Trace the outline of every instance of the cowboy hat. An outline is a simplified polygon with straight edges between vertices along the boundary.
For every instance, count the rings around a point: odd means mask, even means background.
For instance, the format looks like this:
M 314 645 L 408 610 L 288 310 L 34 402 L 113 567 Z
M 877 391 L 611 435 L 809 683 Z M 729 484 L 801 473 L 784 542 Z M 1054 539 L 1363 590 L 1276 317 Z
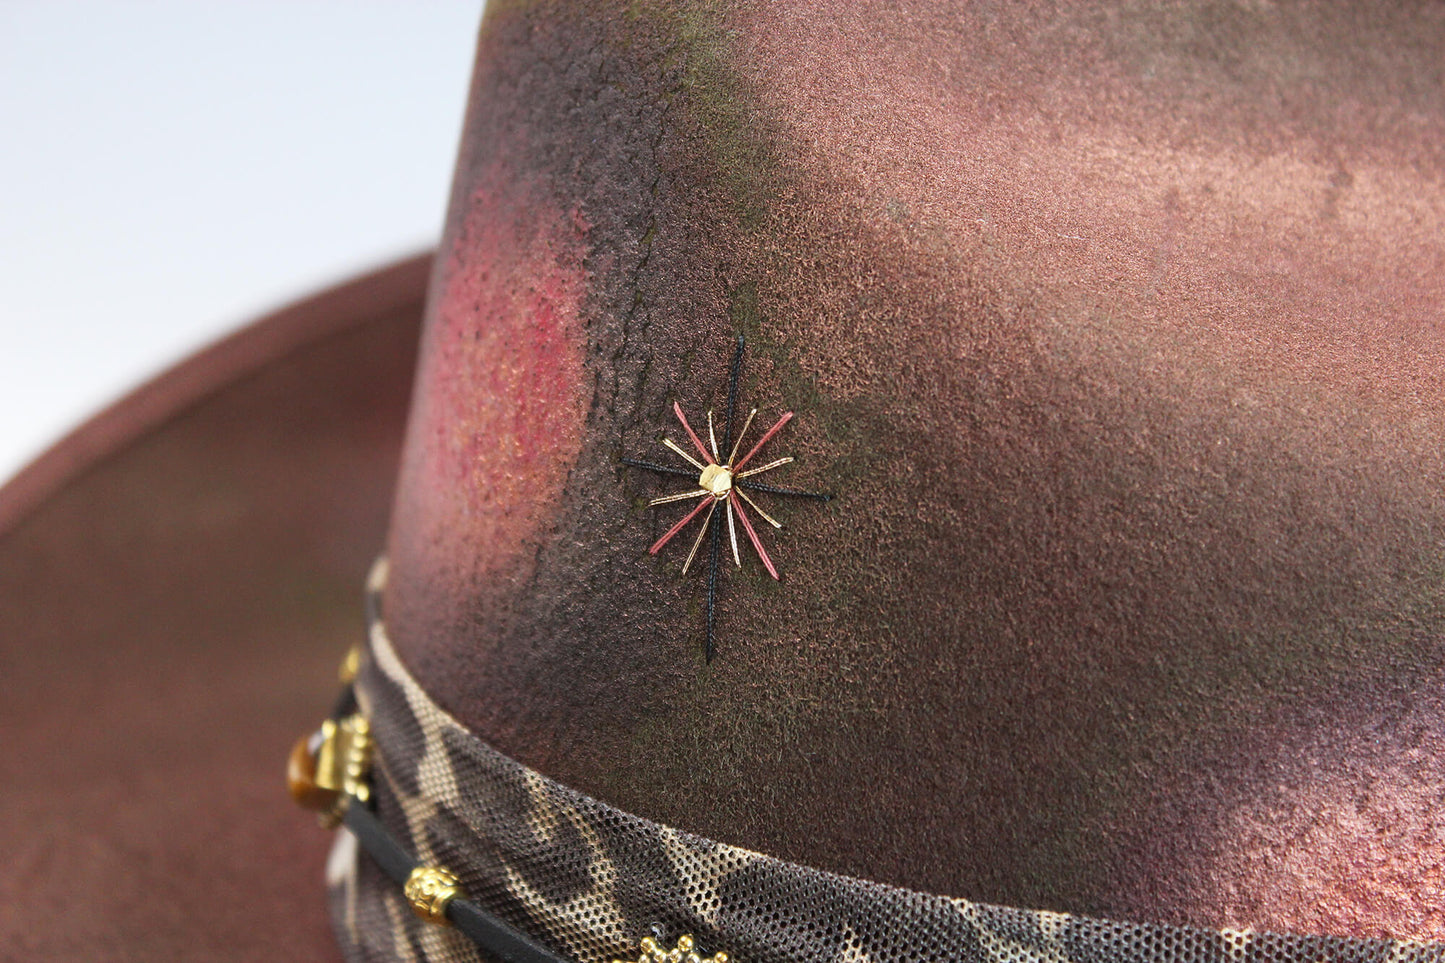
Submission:
M 341 712 L 301 753 L 347 821 L 330 863 L 333 921 L 349 958 L 468 958 L 474 954 L 584 960 L 726 954 L 741 959 L 1411 959 L 1437 956 L 1440 606 L 1440 263 L 1441 23 L 1426 11 L 1367 6 L 995 7 L 920 5 L 497 5 L 487 12 L 448 224 L 427 301 L 418 376 L 359 674 Z

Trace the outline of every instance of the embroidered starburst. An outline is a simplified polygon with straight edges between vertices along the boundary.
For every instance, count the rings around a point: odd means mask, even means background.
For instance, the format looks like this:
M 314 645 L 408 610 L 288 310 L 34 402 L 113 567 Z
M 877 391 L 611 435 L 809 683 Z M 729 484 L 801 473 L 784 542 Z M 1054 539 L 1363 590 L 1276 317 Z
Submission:
M 650 547 L 649 553 L 654 555 L 700 515 L 703 520 L 682 568 L 684 576 L 693 563 L 705 538 L 711 534 L 707 611 L 706 659 L 711 662 L 714 652 L 717 581 L 724 516 L 735 565 L 742 566 L 737 533 L 739 523 L 762 564 L 776 581 L 781 578 L 753 525 L 744 504 L 778 530 L 784 526 L 757 504 L 748 492 L 807 498 L 828 501 L 831 495 L 775 486 L 755 480 L 758 476 L 794 462 L 790 455 L 751 467 L 746 467 L 794 416 L 792 411 L 785 412 L 741 458 L 737 457 L 758 410 L 752 407 L 735 441 L 731 434 L 745 338 L 739 336 L 731 367 L 726 415 L 723 424 L 723 443 L 719 447 L 712 410 L 707 413 L 708 446 L 703 443 L 686 418 L 679 403 L 674 401 L 673 411 L 701 460 L 665 435 L 661 443 L 700 473 L 695 476 L 691 470 L 626 458 L 621 459 L 623 464 L 664 474 L 696 478 L 695 488 L 651 499 L 652 506 L 697 500 L 697 504 Z

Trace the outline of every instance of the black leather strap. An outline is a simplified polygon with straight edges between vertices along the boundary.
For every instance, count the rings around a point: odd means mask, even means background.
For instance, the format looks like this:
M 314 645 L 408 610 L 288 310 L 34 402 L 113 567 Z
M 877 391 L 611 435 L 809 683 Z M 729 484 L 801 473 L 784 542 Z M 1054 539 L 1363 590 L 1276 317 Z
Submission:
M 507 963 L 574 963 L 536 943 L 504 922 L 464 898 L 457 898 L 447 906 L 446 915 L 456 928 L 492 957 Z M 361 846 L 389 878 L 399 885 L 404 885 L 414 869 L 420 865 L 397 841 L 363 803 L 353 797 L 344 817 L 345 826 L 354 834 Z

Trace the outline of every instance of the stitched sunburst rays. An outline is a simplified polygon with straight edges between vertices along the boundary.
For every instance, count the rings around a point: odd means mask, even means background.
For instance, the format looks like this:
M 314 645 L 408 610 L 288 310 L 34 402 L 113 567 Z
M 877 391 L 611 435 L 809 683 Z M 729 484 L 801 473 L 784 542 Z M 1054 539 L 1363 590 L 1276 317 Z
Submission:
M 702 523 L 683 566 L 683 575 L 690 569 L 706 536 L 711 535 L 707 609 L 706 659 L 710 662 L 714 654 L 716 592 L 724 516 L 735 565 L 742 567 L 737 534 L 739 524 L 768 573 L 776 580 L 781 578 L 756 531 L 744 504 L 776 529 L 784 527 L 749 496 L 748 492 L 807 498 L 828 501 L 831 495 L 769 485 L 755 480 L 758 476 L 793 462 L 793 457 L 781 457 L 748 469 L 755 456 L 795 415 L 787 410 L 740 459 L 738 454 L 758 409 L 751 409 L 735 441 L 732 436 L 732 425 L 745 338 L 739 336 L 731 367 L 722 446 L 718 444 L 712 410 L 707 413 L 709 445 L 705 445 L 686 419 L 679 403 L 674 402 L 672 409 L 702 461 L 665 436 L 661 443 L 700 472 L 626 458 L 621 458 L 623 464 L 665 474 L 697 479 L 695 488 L 651 499 L 650 506 L 697 500 L 697 504 L 648 549 L 654 555 L 701 514 Z

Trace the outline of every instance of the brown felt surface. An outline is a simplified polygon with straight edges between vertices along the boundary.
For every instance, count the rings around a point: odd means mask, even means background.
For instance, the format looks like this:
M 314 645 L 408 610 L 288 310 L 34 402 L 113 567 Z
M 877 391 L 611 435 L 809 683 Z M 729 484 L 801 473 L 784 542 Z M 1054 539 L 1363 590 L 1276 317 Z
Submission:
M 285 797 L 284 764 L 292 740 L 322 719 L 336 693 L 336 660 L 362 632 L 360 585 L 385 529 L 429 259 L 419 257 L 282 312 L 169 373 L 85 426 L 0 498 L 0 694 L 0 958 L 31 960 L 325 960 L 337 957 L 326 916 L 321 868 L 330 836 Z M 7 510 L 23 497 L 25 512 Z
M 388 606 L 399 650 L 435 697 L 507 753 L 626 810 L 801 862 L 933 891 L 1039 908 L 1174 922 L 1445 939 L 1445 700 L 1445 555 L 1445 16 L 1438 5 L 1401 3 L 636 3 L 497 2 L 489 8 L 453 202 L 426 328 L 419 397 L 403 462 Z M 702 663 L 702 580 L 678 578 L 685 539 L 651 559 L 644 550 L 684 509 L 645 506 L 673 484 L 618 466 L 619 455 L 671 460 L 656 443 L 675 398 L 695 417 L 724 402 L 725 365 L 738 330 L 751 338 L 741 403 L 799 412 L 772 450 L 801 457 L 777 482 L 839 491 L 828 507 L 771 500 L 788 530 L 762 533 L 784 574 L 775 585 L 752 558 L 724 575 L 718 660 Z

